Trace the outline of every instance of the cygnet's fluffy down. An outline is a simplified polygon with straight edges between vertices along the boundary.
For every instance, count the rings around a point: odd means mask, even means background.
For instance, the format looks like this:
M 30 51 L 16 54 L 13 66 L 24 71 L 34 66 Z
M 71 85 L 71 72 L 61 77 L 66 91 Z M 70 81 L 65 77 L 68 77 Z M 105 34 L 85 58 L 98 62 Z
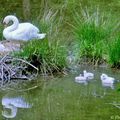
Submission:
M 93 79 L 94 78 L 94 74 L 86 71 L 85 69 L 83 72 L 84 77 L 86 77 L 86 79 Z

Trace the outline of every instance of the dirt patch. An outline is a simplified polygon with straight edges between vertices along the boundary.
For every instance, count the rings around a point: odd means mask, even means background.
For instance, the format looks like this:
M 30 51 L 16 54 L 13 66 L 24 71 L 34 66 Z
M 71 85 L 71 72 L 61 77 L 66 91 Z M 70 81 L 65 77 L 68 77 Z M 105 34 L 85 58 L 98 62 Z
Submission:
M 19 41 L 14 41 L 10 40 L 12 41 L 5 40 L 3 41 L 1 41 L 0 44 L 0 56 L 2 56 L 10 53 L 11 52 L 15 51 L 19 51 L 21 47 L 21 42 Z

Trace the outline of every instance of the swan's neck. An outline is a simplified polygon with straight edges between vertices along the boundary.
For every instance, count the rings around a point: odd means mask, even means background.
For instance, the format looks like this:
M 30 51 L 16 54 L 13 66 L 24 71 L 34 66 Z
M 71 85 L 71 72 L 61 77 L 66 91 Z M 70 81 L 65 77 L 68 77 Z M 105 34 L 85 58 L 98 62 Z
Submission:
M 11 16 L 10 21 L 13 21 L 13 24 L 10 26 L 9 26 L 3 30 L 3 35 L 6 36 L 10 36 L 8 37 L 10 40 L 11 36 L 11 32 L 12 32 L 18 28 L 19 24 L 19 22 L 17 18 L 13 17 L 12 18 Z
M 10 32 L 16 30 L 18 28 L 19 22 L 17 18 L 13 17 L 11 17 L 10 21 L 14 22 L 13 23 L 12 25 L 6 28 L 8 32 L 9 31 Z

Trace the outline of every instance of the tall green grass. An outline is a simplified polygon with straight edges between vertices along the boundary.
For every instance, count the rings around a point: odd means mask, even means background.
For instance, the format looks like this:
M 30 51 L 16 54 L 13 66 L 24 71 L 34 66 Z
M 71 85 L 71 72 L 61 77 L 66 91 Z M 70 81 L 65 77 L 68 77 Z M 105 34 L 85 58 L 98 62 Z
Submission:
M 51 42 L 47 39 L 45 39 L 40 41 L 38 40 L 34 40 L 27 43 L 20 52 L 15 54 L 16 55 L 19 57 L 21 57 L 27 60 L 28 60 L 34 65 L 38 67 L 39 67 L 40 72 L 44 73 L 45 74 L 50 73 L 52 74 L 54 72 L 62 71 L 62 70 L 66 65 L 66 50 L 64 44 L 63 47 L 61 43 L 57 41 L 53 41 Z
M 74 17 L 75 21 L 74 28 L 74 33 L 77 46 L 76 49 L 78 62 L 81 58 L 85 57 L 91 61 L 92 61 L 93 64 L 98 64 L 105 59 L 107 60 L 106 56 L 108 55 L 108 48 L 110 41 L 113 41 L 114 39 L 114 33 L 116 30 L 118 26 L 118 23 L 116 28 L 116 25 L 115 27 L 116 21 L 112 22 L 112 21 L 109 17 L 112 17 L 108 15 L 108 18 L 103 14 L 100 14 L 99 10 L 98 9 L 92 13 L 87 9 L 83 10 L 82 10 L 81 14 L 77 12 L 76 11 L 76 15 Z
M 3 31 L 4 27 L 1 23 L 0 25 L 0 41 L 3 40 Z
M 120 67 L 120 36 L 116 36 L 115 40 L 110 43 L 112 44 L 109 44 L 108 54 L 109 56 L 109 61 L 108 61 L 112 67 Z

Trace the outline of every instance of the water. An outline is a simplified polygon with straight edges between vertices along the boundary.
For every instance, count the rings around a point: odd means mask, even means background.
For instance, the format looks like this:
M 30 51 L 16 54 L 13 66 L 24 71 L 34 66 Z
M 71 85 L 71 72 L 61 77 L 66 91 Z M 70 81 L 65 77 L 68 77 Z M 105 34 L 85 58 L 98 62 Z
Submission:
M 119 108 L 120 100 L 120 93 L 119 89 L 120 87 L 120 83 L 116 82 L 113 89 L 106 87 L 102 86 L 100 79 L 100 75 L 103 73 L 107 73 L 109 75 L 113 77 L 120 81 L 120 75 L 119 71 L 110 69 L 105 67 L 95 68 L 88 66 L 82 66 L 78 69 L 72 71 L 74 72 L 66 76 L 58 76 L 54 78 L 49 76 L 45 80 L 41 76 L 38 80 L 28 83 L 17 85 L 7 90 L 1 90 L 0 92 L 1 104 L 0 109 L 3 111 L 2 99 L 5 97 L 12 99 L 19 98 L 23 98 L 26 104 L 29 104 L 31 107 L 26 108 L 22 107 L 17 107 L 17 111 L 15 115 L 10 119 L 17 120 L 115 120 L 120 119 L 120 112 Z M 43 15 L 42 11 L 46 8 L 50 8 L 54 10 L 61 10 L 61 5 L 59 4 L 65 1 L 49 0 L 50 1 L 42 0 L 22 0 L 24 1 L 18 0 L 0 0 L 0 15 L 1 21 L 7 14 L 13 14 L 19 17 L 21 21 L 30 21 L 34 20 L 35 21 L 39 20 L 42 15 Z M 110 0 L 106 0 L 102 1 L 98 0 L 79 0 L 83 7 L 87 6 L 93 8 L 97 6 L 102 10 L 107 12 L 111 11 L 111 13 L 115 16 L 119 15 L 120 7 L 120 1 Z M 84 69 L 94 73 L 96 77 L 87 84 L 87 85 L 75 83 L 74 78 L 80 74 Z M 7 120 L 1 113 L 0 120 Z M 67 11 L 66 16 L 71 19 L 69 16 L 71 12 Z M 5 109 L 10 115 L 11 111 L 6 108 Z M 46 7 L 41 7 L 44 5 Z M 70 4 L 72 5 L 72 1 Z
M 1 91 L 0 97 L 2 98 L 7 97 L 11 99 L 19 98 L 23 98 L 27 105 L 28 104 L 32 106 L 27 108 L 22 107 L 18 107 L 18 110 L 15 117 L 11 119 L 16 120 L 27 120 L 25 119 L 34 120 L 86 120 L 109 120 L 115 118 L 119 118 L 120 114 L 119 115 L 120 93 L 119 89 L 120 83 L 118 82 L 117 81 L 114 85 L 114 89 L 111 89 L 111 87 L 106 87 L 102 86 L 100 78 L 101 73 L 105 73 L 113 77 L 117 80 L 120 78 L 119 71 L 115 71 L 110 69 L 104 68 L 94 68 L 90 66 L 82 66 L 76 70 L 75 73 L 66 76 L 52 77 L 45 78 L 41 77 L 39 79 L 37 82 L 35 81 L 28 83 L 26 87 L 20 89 L 18 88 L 13 88 L 13 90 Z M 95 78 L 94 79 L 89 81 L 87 85 L 75 83 L 74 78 L 81 73 L 85 69 L 95 74 Z M 1 104 L 1 110 L 3 110 L 3 106 Z M 5 118 L 2 115 L 1 119 Z M 10 115 L 10 111 L 6 109 L 9 113 Z M 17 102 L 20 103 L 21 106 L 21 102 Z M 37 86 L 39 87 L 34 87 Z M 27 89 L 30 88 L 32 89 Z

